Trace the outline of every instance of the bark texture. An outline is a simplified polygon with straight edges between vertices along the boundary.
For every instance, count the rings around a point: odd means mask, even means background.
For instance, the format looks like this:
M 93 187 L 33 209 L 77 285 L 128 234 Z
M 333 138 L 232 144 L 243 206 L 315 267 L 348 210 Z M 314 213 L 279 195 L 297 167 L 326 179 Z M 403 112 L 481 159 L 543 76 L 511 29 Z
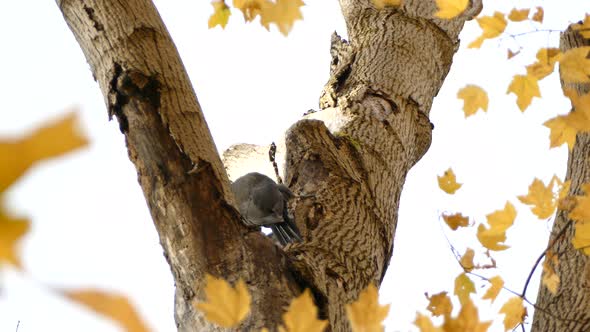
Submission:
M 431 139 L 431 125 L 428 118 L 433 99 L 440 89 L 459 44 L 458 35 L 465 21 L 474 17 L 481 9 L 481 0 L 473 0 L 462 15 L 452 20 L 440 20 L 433 17 L 436 7 L 434 0 L 405 0 L 401 8 L 375 9 L 370 0 L 340 0 L 351 41 L 333 37 L 331 76 L 320 98 L 321 111 L 308 116 L 291 127 L 287 134 L 286 183 L 299 197 L 293 204 L 295 218 L 305 241 L 280 248 L 258 232 L 242 225 L 234 204 L 226 173 L 220 160 L 190 82 L 168 33 L 152 3 L 147 0 L 110 1 L 106 0 L 57 0 L 58 5 L 81 47 L 102 90 L 109 115 L 117 117 L 156 227 L 176 284 L 175 316 L 179 331 L 216 331 L 191 304 L 195 299 L 203 299 L 203 276 L 208 273 L 233 281 L 243 277 L 253 295 L 252 315 L 237 330 L 257 330 L 264 326 L 273 328 L 280 323 L 281 309 L 304 288 L 312 288 L 322 318 L 329 319 L 331 331 L 350 330 L 343 305 L 350 302 L 371 283 L 379 284 L 384 276 L 393 248 L 400 194 L 407 172 L 427 152 Z
M 554 295 L 547 290 L 542 284 L 539 289 L 532 331 L 560 331 L 577 332 L 590 331 L 590 258 L 572 246 L 571 241 L 574 235 L 574 225 L 565 212 L 559 212 L 556 217 L 549 243 L 555 243 L 552 247 L 552 251 L 558 255 L 559 263 L 557 270 L 560 281 L 558 292 Z M 582 195 L 581 185 L 590 182 L 590 134 L 585 133 L 577 135 L 574 149 L 569 153 L 566 180 L 572 180 L 569 195 Z M 560 49 L 564 52 L 571 49 L 590 45 L 590 40 L 584 38 L 570 28 L 561 34 Z M 573 89 L 580 95 L 590 93 L 590 84 L 566 84 L 562 81 L 562 87 Z

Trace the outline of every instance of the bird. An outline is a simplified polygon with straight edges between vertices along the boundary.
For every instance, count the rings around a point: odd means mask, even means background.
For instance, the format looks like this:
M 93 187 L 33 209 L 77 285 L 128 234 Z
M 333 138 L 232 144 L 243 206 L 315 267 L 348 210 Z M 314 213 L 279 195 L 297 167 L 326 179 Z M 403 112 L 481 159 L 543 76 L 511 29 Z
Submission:
M 289 243 L 297 241 L 302 241 L 300 233 L 292 217 L 289 213 L 287 203 L 291 199 L 295 196 L 291 190 L 283 184 L 278 184 L 267 176 L 256 172 L 252 172 L 242 176 L 235 180 L 231 185 L 232 190 L 236 198 L 238 204 L 238 208 L 247 226 L 261 226 L 270 227 L 276 239 L 284 246 Z

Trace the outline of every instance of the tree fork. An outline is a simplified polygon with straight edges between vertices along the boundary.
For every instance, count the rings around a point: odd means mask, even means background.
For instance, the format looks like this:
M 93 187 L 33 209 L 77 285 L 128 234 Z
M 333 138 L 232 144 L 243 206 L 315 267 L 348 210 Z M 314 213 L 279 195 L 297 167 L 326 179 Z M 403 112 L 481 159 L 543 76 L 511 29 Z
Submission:
M 347 72 L 328 82 L 329 104 L 324 109 L 293 125 L 287 134 L 286 184 L 300 196 L 294 204 L 296 219 L 305 241 L 280 249 L 260 233 L 248 229 L 240 223 L 227 177 L 186 72 L 168 33 L 151 1 L 57 0 L 65 19 L 81 47 L 103 94 L 110 116 L 116 116 L 126 140 L 130 158 L 137 168 L 139 180 L 176 283 L 175 318 L 180 331 L 221 330 L 208 323 L 192 305 L 193 300 L 203 298 L 203 274 L 208 273 L 233 281 L 243 277 L 253 296 L 252 315 L 240 326 L 239 330 L 256 330 L 264 326 L 272 328 L 279 325 L 283 308 L 307 286 L 314 291 L 322 316 L 328 318 L 333 332 L 350 330 L 343 305 L 352 301 L 370 283 L 380 283 L 392 253 L 400 194 L 407 172 L 426 152 L 430 144 L 432 128 L 428 118 L 433 99 L 443 82 L 459 44 L 458 35 L 465 21 L 474 17 L 481 10 L 481 0 L 474 0 L 463 14 L 452 20 L 435 19 L 436 6 L 433 1 L 406 0 L 401 8 L 375 9 L 369 0 L 340 0 L 347 25 L 353 55 L 331 74 Z

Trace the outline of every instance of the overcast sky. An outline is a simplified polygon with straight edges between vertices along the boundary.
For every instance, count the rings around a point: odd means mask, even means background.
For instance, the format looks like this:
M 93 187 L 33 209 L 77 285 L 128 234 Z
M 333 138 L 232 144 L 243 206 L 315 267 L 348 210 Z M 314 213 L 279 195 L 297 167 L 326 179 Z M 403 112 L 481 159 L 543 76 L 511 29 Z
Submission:
M 0 137 L 19 136 L 75 106 L 81 107 L 82 127 L 92 141 L 89 149 L 35 167 L 9 192 L 8 203 L 15 213 L 33 218 L 33 228 L 22 243 L 21 252 L 26 273 L 7 268 L 0 270 L 0 331 L 13 331 L 20 320 L 19 331 L 118 331 L 118 326 L 58 297 L 50 288 L 91 287 L 127 293 L 154 331 L 173 331 L 173 282 L 132 166 L 116 121 L 108 122 L 102 95 L 77 44 L 53 1 L 5 1 L 0 12 L 0 90 L 4 111 L 0 113 Z M 569 109 L 569 103 L 562 97 L 556 74 L 540 82 L 543 99 L 536 99 L 524 115 L 517 109 L 513 96 L 504 94 L 513 74 L 524 73 L 524 65 L 532 63 L 538 47 L 557 46 L 558 33 L 540 32 L 485 42 L 481 50 L 464 49 L 480 32 L 476 22 L 470 22 L 461 36 L 462 46 L 454 59 L 453 67 L 434 103 L 430 120 L 435 124 L 432 147 L 409 173 L 402 196 L 394 254 L 380 294 L 382 303 L 392 303 L 387 325 L 387 331 L 412 331 L 416 311 L 426 311 L 425 292 L 453 291 L 453 280 L 460 272 L 446 238 L 462 253 L 467 246 L 475 248 L 480 257 L 483 251 L 476 241 L 473 230 L 454 235 L 439 219 L 441 212 L 461 212 L 479 222 L 510 200 L 518 209 L 517 221 L 508 234 L 509 250 L 495 254 L 500 269 L 487 275 L 502 274 L 509 288 L 520 291 L 535 260 L 545 247 L 551 224 L 536 219 L 515 197 L 524 194 L 535 176 L 547 181 L 555 174 L 563 178 L 567 153 L 565 148 L 549 150 L 548 130 L 541 123 Z M 206 28 L 211 5 L 203 0 L 171 0 L 155 2 L 175 41 L 194 86 L 219 151 L 234 143 L 243 142 L 265 145 L 276 139 L 308 109 L 316 108 L 320 90 L 328 78 L 330 34 L 335 30 L 346 35 L 336 0 L 310 0 L 304 10 L 305 22 L 298 22 L 287 39 L 274 30 L 269 33 L 256 24 L 244 25 L 240 13 L 235 12 L 226 30 Z M 539 2 L 545 9 L 546 29 L 564 29 L 568 23 L 582 18 L 589 1 L 517 1 L 519 7 Z M 490 111 L 465 119 L 455 92 L 466 84 L 479 84 L 490 94 Z M 436 177 L 452 166 L 463 187 L 452 197 L 438 189 Z M 485 15 L 497 10 L 508 12 L 514 1 L 486 1 Z M 479 310 L 484 319 L 490 319 L 510 294 L 503 292 L 490 310 Z M 515 58 L 506 62 L 506 47 L 516 50 L 521 45 L 525 49 Z M 527 295 L 532 300 L 537 294 L 538 274 Z M 515 32 L 532 31 L 534 26 L 525 22 Z M 476 280 L 478 288 L 488 285 Z

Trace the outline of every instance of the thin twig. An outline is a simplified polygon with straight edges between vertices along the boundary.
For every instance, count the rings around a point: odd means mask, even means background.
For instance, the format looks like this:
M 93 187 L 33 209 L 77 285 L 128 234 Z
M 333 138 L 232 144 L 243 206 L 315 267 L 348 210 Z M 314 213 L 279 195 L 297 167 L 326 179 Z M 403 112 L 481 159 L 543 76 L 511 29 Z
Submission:
M 557 242 L 565 233 L 569 227 L 572 223 L 570 219 L 567 224 L 562 228 L 548 246 L 543 252 L 537 259 L 532 268 L 527 278 L 521 294 L 521 297 L 525 298 L 527 289 L 533 275 L 540 262 L 546 255 L 548 251 L 552 249 L 552 248 Z

